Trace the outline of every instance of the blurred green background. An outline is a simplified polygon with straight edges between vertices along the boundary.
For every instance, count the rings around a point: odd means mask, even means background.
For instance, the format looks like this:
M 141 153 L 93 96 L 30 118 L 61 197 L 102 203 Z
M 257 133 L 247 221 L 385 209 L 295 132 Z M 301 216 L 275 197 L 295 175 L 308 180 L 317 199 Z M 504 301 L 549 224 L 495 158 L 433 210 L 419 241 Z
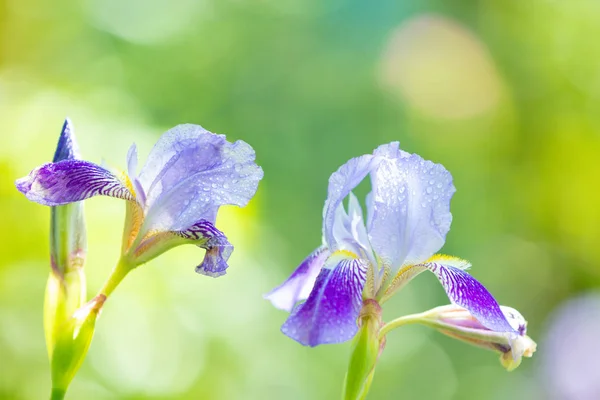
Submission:
M 453 224 L 443 251 L 472 261 L 472 272 L 503 304 L 518 308 L 529 321 L 529 335 L 539 342 L 538 353 L 510 374 L 502 369 L 495 354 L 462 344 L 423 327 L 405 327 L 390 334 L 374 380 L 369 399 L 546 399 L 554 389 L 543 372 L 545 332 L 561 302 L 599 287 L 600 206 L 598 197 L 600 136 L 600 2 L 535 0 L 426 1 L 290 0 L 82 0 L 78 1 L 0 0 L 0 246 L 0 397 L 8 399 L 47 399 L 49 378 L 42 324 L 42 303 L 48 268 L 49 209 L 27 201 L 14 187 L 14 180 L 51 159 L 64 116 L 72 118 L 84 158 L 124 169 L 127 147 L 136 141 L 142 161 L 162 131 L 182 122 L 194 123 L 251 143 L 266 174 L 255 199 L 247 209 L 222 208 L 217 224 L 236 246 L 226 277 L 212 279 L 193 273 L 204 252 L 192 246 L 179 247 L 131 273 L 105 306 L 90 353 L 66 398 L 76 399 L 337 399 L 340 394 L 351 344 L 304 348 L 278 331 L 286 316 L 260 297 L 281 282 L 321 240 L 321 215 L 329 175 L 349 158 L 371 152 L 377 145 L 398 139 L 404 149 L 443 164 L 453 174 L 457 191 L 452 202 Z M 95 293 L 118 258 L 124 203 L 107 197 L 86 201 L 89 247 L 87 267 L 89 294 Z M 386 319 L 448 303 L 433 275 L 422 275 L 385 306 Z

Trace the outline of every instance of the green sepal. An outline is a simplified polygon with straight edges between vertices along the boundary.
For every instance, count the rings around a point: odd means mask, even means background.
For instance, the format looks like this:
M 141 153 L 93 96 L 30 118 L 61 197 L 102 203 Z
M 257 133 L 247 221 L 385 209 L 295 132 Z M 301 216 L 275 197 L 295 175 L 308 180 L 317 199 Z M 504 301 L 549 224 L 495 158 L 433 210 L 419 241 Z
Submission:
M 96 320 L 106 298 L 104 295 L 97 296 L 80 309 L 62 325 L 56 337 L 55 345 L 52 352 L 51 363 L 52 386 L 54 390 L 61 391 L 66 391 L 70 383 L 81 365 L 87 354 L 94 333 Z

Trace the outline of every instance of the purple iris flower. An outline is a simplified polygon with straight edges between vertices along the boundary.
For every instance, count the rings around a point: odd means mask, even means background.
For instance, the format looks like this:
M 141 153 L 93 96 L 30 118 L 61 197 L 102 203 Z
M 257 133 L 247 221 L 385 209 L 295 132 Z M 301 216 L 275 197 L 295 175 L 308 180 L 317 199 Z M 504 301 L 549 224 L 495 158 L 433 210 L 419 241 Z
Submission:
M 284 283 L 265 296 L 274 306 L 292 312 L 282 327 L 283 333 L 302 344 L 310 346 L 343 342 L 353 338 L 358 330 L 357 319 L 365 300 L 382 303 L 421 272 L 429 271 L 437 277 L 452 303 L 465 309 L 486 328 L 492 331 L 520 334 L 510 324 L 492 295 L 476 280 L 465 271 L 470 265 L 466 260 L 435 254 L 443 245 L 451 224 L 450 201 L 455 191 L 451 175 L 443 166 L 400 150 L 398 141 L 378 147 L 373 153 L 351 159 L 332 174 L 329 180 L 328 195 L 323 211 L 323 244 L 303 261 Z M 358 200 L 351 191 L 370 174 L 372 191 L 366 197 L 366 221 Z M 346 209 L 342 202 L 347 196 L 349 201 Z
M 16 181 L 17 188 L 31 200 L 47 206 L 57 206 L 79 201 L 98 195 L 104 195 L 127 200 L 126 220 L 122 246 L 122 259 L 132 267 L 144 263 L 168 249 L 181 244 L 191 243 L 207 250 L 204 259 L 196 269 L 199 273 L 215 277 L 225 274 L 228 259 L 233 248 L 224 234 L 214 226 L 218 207 L 227 204 L 245 206 L 256 192 L 258 183 L 263 176 L 262 169 L 254 163 L 255 153 L 251 146 L 242 141 L 228 142 L 224 135 L 214 134 L 197 125 L 186 124 L 177 126 L 164 133 L 151 151 L 145 165 L 137 172 L 137 150 L 135 144 L 130 147 L 127 157 L 127 172 L 114 172 L 102 166 L 80 159 L 67 159 L 43 165 L 32 170 L 29 175 Z

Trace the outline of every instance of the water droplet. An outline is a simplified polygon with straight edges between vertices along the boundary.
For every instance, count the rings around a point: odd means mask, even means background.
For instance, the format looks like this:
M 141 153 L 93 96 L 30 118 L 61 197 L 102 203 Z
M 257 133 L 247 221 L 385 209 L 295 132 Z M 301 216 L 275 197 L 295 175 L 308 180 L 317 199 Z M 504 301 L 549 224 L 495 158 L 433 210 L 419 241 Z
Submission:
M 223 186 L 224 189 L 228 189 L 229 188 L 229 184 L 228 183 L 224 183 Z
M 216 183 L 212 183 L 211 186 L 213 188 L 217 188 L 217 187 Z
M 427 193 L 430 194 L 432 193 L 433 189 L 431 187 L 427 187 L 426 190 Z
M 443 184 L 442 186 L 442 183 L 437 183 L 436 187 L 438 188 L 442 188 Z

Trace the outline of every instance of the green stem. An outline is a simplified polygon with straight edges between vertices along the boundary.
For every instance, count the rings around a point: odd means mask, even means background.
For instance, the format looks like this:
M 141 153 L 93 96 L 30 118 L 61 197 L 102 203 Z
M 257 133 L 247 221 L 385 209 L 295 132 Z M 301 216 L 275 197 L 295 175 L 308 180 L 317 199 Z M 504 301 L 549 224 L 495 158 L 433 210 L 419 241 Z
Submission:
M 121 258 L 111 273 L 111 274 L 98 294 L 106 296 L 108 298 L 110 295 L 125 277 L 132 269 L 132 266 L 128 263 L 122 258 Z
M 52 388 L 50 399 L 51 400 L 63 400 L 65 396 L 66 392 L 66 390 L 56 388 Z
M 401 326 L 418 323 L 423 324 L 423 318 L 427 316 L 427 313 L 420 313 L 418 314 L 414 314 L 400 317 L 391 321 L 387 323 L 380 329 L 379 334 L 379 338 L 383 339 L 386 335 L 390 331 Z

